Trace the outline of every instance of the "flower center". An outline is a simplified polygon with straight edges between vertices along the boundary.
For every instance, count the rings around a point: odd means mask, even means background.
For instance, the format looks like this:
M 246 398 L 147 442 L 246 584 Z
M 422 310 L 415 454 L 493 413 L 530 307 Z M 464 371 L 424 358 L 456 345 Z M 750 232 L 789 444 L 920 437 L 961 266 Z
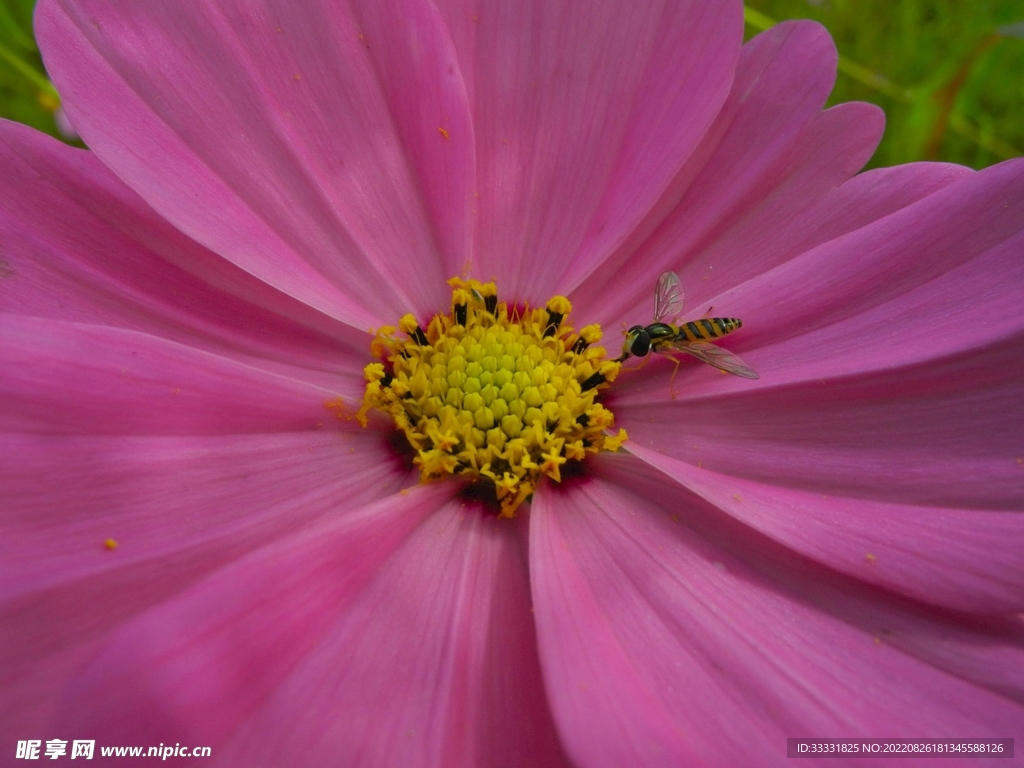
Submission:
M 599 325 L 586 326 L 576 333 L 567 321 L 572 304 L 563 296 L 554 296 L 543 309 L 515 309 L 497 301 L 496 284 L 452 278 L 452 312 L 433 316 L 424 331 L 411 314 L 400 319 L 399 328 L 407 338 L 395 337 L 396 327 L 381 327 L 371 344 L 371 353 L 381 361 L 365 366 L 366 391 L 357 419 L 366 427 L 366 413 L 373 407 L 390 414 L 415 451 L 422 482 L 457 474 L 494 485 L 502 516 L 511 517 L 519 505 L 530 497 L 543 474 L 560 483 L 562 464 L 602 450 L 617 450 L 626 437 L 624 429 L 611 436 L 614 417 L 596 398 L 618 374 L 620 363 L 605 359 L 605 349 L 591 345 L 602 337 Z

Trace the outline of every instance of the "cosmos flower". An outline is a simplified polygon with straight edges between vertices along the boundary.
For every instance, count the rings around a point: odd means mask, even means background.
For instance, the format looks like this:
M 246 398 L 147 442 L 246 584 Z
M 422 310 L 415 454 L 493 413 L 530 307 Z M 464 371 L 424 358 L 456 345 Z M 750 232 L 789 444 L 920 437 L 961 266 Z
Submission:
M 822 110 L 837 64 L 830 38 L 814 23 L 784 23 L 741 46 L 741 6 L 734 2 L 217 2 L 40 0 L 35 21 L 46 64 L 89 151 L 67 148 L 18 124 L 0 124 L 0 449 L 4 751 L 17 739 L 96 739 L 99 744 L 211 745 L 214 765 L 783 765 L 787 736 L 1023 737 L 1024 485 L 1024 164 L 1012 161 L 980 172 L 936 163 L 858 172 L 884 130 L 880 111 L 862 103 Z M 369 384 L 392 388 L 403 331 L 376 340 L 368 330 L 400 326 L 411 338 L 453 308 L 450 277 L 492 281 L 509 312 L 572 305 L 566 328 L 600 324 L 611 359 L 624 327 L 651 322 L 653 284 L 668 269 L 681 276 L 688 320 L 710 311 L 745 323 L 723 343 L 761 375 L 749 381 L 685 359 L 670 391 L 671 361 L 625 362 L 593 399 L 629 437 L 587 457 L 557 483 L 541 471 L 510 519 L 500 518 L 453 477 L 423 484 L 400 448 L 404 434 L 375 406 L 353 420 Z

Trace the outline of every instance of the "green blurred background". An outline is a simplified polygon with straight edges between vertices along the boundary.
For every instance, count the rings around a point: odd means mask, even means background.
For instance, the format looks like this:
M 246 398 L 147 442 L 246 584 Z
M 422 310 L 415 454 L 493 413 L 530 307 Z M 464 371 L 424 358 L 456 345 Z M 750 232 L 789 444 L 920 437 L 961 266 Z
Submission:
M 891 165 L 919 160 L 943 160 L 981 168 L 1024 153 L 1024 0 L 747 0 L 746 13 L 748 38 L 783 18 L 812 18 L 829 28 L 840 54 L 839 74 L 829 104 L 855 100 L 873 101 L 885 110 L 887 121 L 885 137 L 868 167 Z
M 1024 147 L 1024 0 L 748 0 L 746 14 L 748 38 L 782 19 L 811 18 L 823 23 L 833 35 L 840 53 L 840 72 L 830 103 L 864 99 L 879 104 L 887 114 L 886 134 L 870 166 L 883 166 L 925 159 L 940 159 L 980 168 L 1021 154 Z M 0 0 L 0 114 L 60 137 L 55 115 L 60 101 L 46 77 L 31 32 L 32 0 Z

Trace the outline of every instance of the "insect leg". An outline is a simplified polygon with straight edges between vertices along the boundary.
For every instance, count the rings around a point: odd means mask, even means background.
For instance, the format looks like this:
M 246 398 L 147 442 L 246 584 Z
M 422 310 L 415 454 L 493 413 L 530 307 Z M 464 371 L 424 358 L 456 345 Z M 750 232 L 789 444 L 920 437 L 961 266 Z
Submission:
M 634 370 L 641 370 L 654 356 L 653 350 L 647 354 L 647 355 L 643 357 L 641 364 Z
M 658 353 L 668 359 L 673 361 L 675 365 L 670 381 L 670 393 L 671 399 L 676 399 L 678 393 L 674 389 L 674 382 L 682 360 L 667 352 Z

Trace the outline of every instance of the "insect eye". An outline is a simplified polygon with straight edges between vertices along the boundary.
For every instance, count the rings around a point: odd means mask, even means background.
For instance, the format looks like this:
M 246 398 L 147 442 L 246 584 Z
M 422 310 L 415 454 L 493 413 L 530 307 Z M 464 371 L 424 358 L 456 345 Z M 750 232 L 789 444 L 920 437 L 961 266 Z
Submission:
M 630 348 L 630 353 L 637 357 L 643 357 L 648 354 L 650 347 L 650 337 L 646 330 L 641 327 L 637 332 Z M 631 333 L 634 331 L 631 328 Z

